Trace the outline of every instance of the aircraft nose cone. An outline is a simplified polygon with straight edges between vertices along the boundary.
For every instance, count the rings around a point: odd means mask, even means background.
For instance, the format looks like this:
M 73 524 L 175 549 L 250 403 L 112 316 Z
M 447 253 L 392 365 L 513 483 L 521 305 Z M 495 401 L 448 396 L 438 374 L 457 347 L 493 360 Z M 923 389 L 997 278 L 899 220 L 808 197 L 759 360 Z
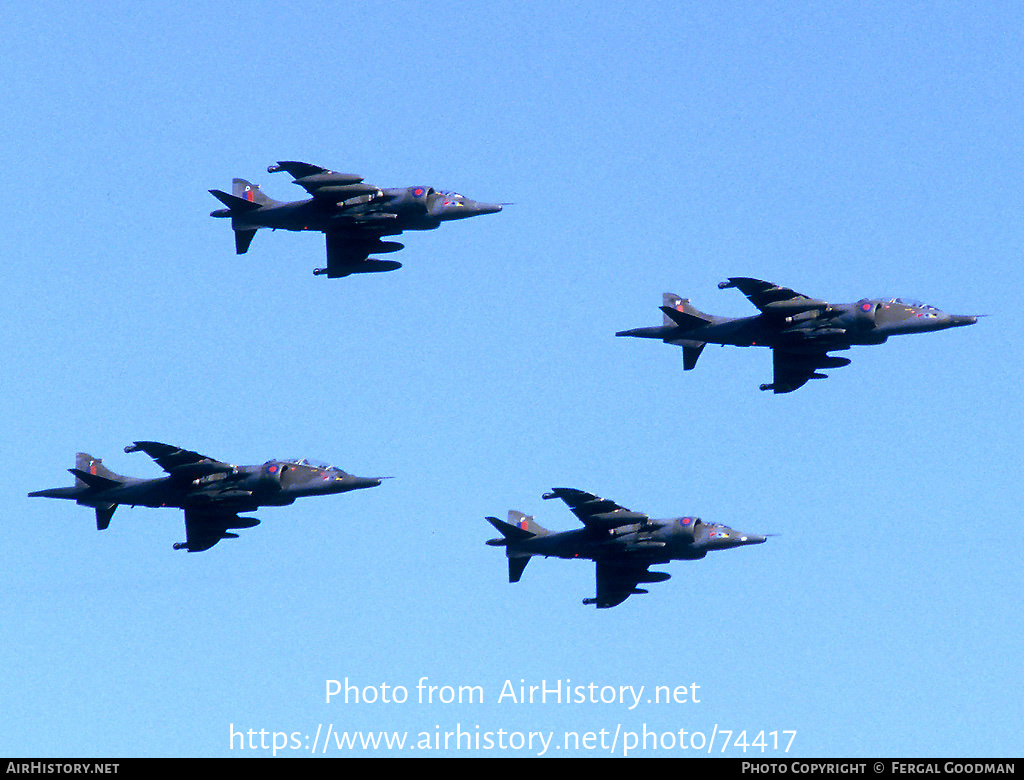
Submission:
M 351 477 L 348 483 L 350 489 L 359 489 L 379 486 L 382 482 L 382 478 L 373 478 Z
M 382 482 L 375 477 L 355 477 L 352 481 L 352 487 L 376 487 Z
M 966 315 L 952 315 L 953 326 L 963 326 L 975 324 L 978 320 L 978 316 Z
M 756 534 L 746 534 L 740 537 L 740 541 L 745 544 L 760 544 L 767 541 L 767 536 Z
M 502 204 L 494 204 L 478 202 L 473 202 L 471 209 L 477 214 L 489 214 L 501 212 L 503 208 Z

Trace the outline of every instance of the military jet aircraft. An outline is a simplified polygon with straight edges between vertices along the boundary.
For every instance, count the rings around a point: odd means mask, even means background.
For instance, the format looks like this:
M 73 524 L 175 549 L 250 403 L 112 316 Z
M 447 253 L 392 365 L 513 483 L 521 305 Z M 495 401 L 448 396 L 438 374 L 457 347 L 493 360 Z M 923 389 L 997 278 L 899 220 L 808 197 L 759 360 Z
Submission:
M 930 305 L 899 298 L 888 300 L 866 298 L 851 304 L 829 304 L 768 282 L 744 277 L 735 277 L 719 284 L 720 289 L 737 287 L 762 313 L 741 319 L 707 315 L 672 293 L 664 293 L 662 309 L 664 325 L 621 331 L 615 335 L 656 339 L 682 347 L 684 371 L 693 369 L 705 345 L 711 343 L 741 346 L 765 346 L 773 349 L 774 377 L 773 383 L 760 385 L 760 390 L 771 390 L 778 394 L 796 390 L 811 379 L 827 378 L 818 370 L 842 367 L 850 363 L 850 359 L 827 354 L 835 350 L 845 350 L 854 345 L 882 344 L 892 335 L 935 331 L 976 323 L 977 316 L 948 314 Z
M 211 211 L 212 217 L 231 218 L 237 254 L 245 254 L 258 228 L 320 231 L 326 234 L 327 266 L 314 270 L 314 274 L 337 278 L 351 274 L 384 272 L 401 268 L 401 262 L 372 258 L 368 255 L 396 252 L 404 247 L 402 243 L 380 240 L 385 236 L 397 235 L 407 230 L 428 230 L 437 228 L 443 222 L 502 211 L 502 205 L 472 201 L 456 193 L 439 191 L 423 186 L 392 189 L 382 189 L 364 182 L 361 176 L 331 171 L 321 167 L 297 161 L 281 161 L 268 167 L 268 172 L 287 171 L 312 197 L 297 202 L 280 202 L 267 197 L 258 186 L 243 179 L 234 178 L 232 195 L 215 189 L 209 191 L 228 208 Z
M 27 495 L 75 500 L 78 504 L 95 508 L 97 529 L 106 530 L 118 505 L 182 508 L 185 512 L 186 542 L 174 544 L 174 548 L 195 552 L 207 550 L 223 538 L 238 538 L 228 530 L 254 527 L 261 522 L 256 518 L 240 517 L 239 513 L 253 511 L 262 506 L 283 506 L 293 503 L 296 498 L 345 492 L 379 485 L 382 479 L 355 477 L 337 468 L 305 460 L 271 460 L 257 466 L 236 466 L 170 445 L 147 441 L 137 441 L 125 448 L 126 453 L 141 451 L 148 453 L 169 475 L 154 479 L 139 479 L 116 474 L 104 466 L 101 460 L 84 453 L 77 453 L 76 467 L 68 470 L 76 477 L 74 486 L 37 491 Z
M 487 541 L 488 545 L 505 547 L 508 561 L 509 582 L 518 582 L 530 558 L 535 555 L 590 559 L 596 561 L 596 597 L 584 599 L 583 603 L 607 609 L 618 605 L 631 595 L 648 593 L 637 584 L 662 582 L 671 578 L 668 573 L 648 570 L 649 566 L 676 560 L 693 560 L 705 557 L 708 551 L 764 543 L 766 536 L 738 532 L 721 524 L 709 524 L 696 517 L 683 517 L 665 520 L 652 520 L 644 514 L 630 511 L 613 502 L 579 490 L 568 488 L 556 488 L 543 495 L 544 499 L 561 498 L 584 524 L 582 529 L 553 533 L 538 525 L 532 517 L 511 509 L 507 523 L 493 517 L 485 518 L 502 534 L 502 538 Z

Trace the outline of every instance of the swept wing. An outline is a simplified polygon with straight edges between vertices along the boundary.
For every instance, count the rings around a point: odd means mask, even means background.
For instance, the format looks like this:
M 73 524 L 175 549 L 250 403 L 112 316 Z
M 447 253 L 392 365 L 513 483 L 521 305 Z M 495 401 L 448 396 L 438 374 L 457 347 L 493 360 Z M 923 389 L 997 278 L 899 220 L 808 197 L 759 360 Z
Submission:
M 403 247 L 402 243 L 381 241 L 381 235 L 369 229 L 354 229 L 326 232 L 327 267 L 313 271 L 317 275 L 327 274 L 328 278 L 339 278 L 355 273 L 374 273 L 395 270 L 401 267 L 401 262 L 371 258 L 369 254 L 393 252 Z
M 126 453 L 142 451 L 152 457 L 156 463 L 174 479 L 184 482 L 189 482 L 204 476 L 221 473 L 226 474 L 235 473 L 236 466 L 218 461 L 196 452 L 182 449 L 173 445 L 148 441 L 137 441 L 125 448 Z
M 268 172 L 286 171 L 293 176 L 294 183 L 302 187 L 315 199 L 340 203 L 364 196 L 378 197 L 381 193 L 380 189 L 374 185 L 363 183 L 363 177 L 356 174 L 336 172 L 319 166 L 297 161 L 281 161 L 268 167 Z
M 720 289 L 736 287 L 764 314 L 785 317 L 807 311 L 823 311 L 829 308 L 828 303 L 796 292 L 789 288 L 781 287 L 771 282 L 745 277 L 733 277 L 719 284 Z
M 587 600 L 583 603 L 593 603 L 599 608 L 608 608 L 616 606 L 626 600 L 630 595 L 647 593 L 647 591 L 636 586 L 641 582 L 657 582 L 669 579 L 669 574 L 662 572 L 648 572 L 649 563 L 624 560 L 597 560 L 596 565 L 596 598 Z
M 827 378 L 826 374 L 818 373 L 822 369 L 838 368 L 850 364 L 850 359 L 829 355 L 825 350 L 815 351 L 791 351 L 777 346 L 773 351 L 773 364 L 774 376 L 773 383 L 761 385 L 761 390 L 772 390 L 776 394 L 792 392 L 802 386 L 811 379 Z
M 554 488 L 551 492 L 544 495 L 544 499 L 561 498 L 586 527 L 596 529 L 610 529 L 629 524 L 646 524 L 649 519 L 647 515 L 631 511 L 611 501 L 583 491 L 569 488 Z
M 174 549 L 185 549 L 191 552 L 199 552 L 209 549 L 221 540 L 227 538 L 237 538 L 237 534 L 229 532 L 233 529 L 241 529 L 253 527 L 259 524 L 259 519 L 242 517 L 235 513 L 205 509 L 185 509 L 186 542 L 174 544 Z

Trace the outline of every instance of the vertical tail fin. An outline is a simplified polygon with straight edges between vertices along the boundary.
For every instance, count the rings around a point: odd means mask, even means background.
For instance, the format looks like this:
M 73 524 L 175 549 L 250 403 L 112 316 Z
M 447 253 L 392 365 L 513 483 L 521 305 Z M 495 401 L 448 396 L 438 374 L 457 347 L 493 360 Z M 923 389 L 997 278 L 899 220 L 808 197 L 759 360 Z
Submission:
M 234 196 L 262 206 L 271 206 L 280 204 L 279 202 L 265 195 L 261 190 L 259 186 L 243 179 L 237 178 L 232 179 L 232 193 Z
M 109 480 L 120 482 L 124 482 L 125 478 L 113 472 L 104 466 L 101 459 L 92 456 L 86 453 L 80 452 L 76 454 L 76 463 L 75 468 L 79 471 Z M 76 474 L 75 486 L 85 486 L 87 483 L 82 477 Z
M 236 254 L 246 254 L 259 225 L 253 226 L 251 222 L 245 219 L 245 215 L 264 206 L 281 205 L 262 193 L 258 186 L 243 179 L 234 178 L 231 195 L 215 189 L 208 190 L 228 208 L 211 212 L 211 216 L 216 217 L 231 218 L 235 238 Z
M 534 536 L 541 536 L 548 535 L 550 532 L 535 522 L 533 517 L 520 512 L 516 510 L 509 510 L 508 515 L 508 524 L 528 533 L 530 537 L 521 537 L 528 538 Z
M 683 304 L 683 299 L 676 295 L 671 293 L 664 293 L 662 306 L 668 308 L 676 309 Z M 674 327 L 676 326 L 676 322 L 663 310 L 663 325 Z
M 29 493 L 28 497 L 45 497 L 75 500 L 78 504 L 95 508 L 96 514 L 97 530 L 103 530 L 107 528 L 117 505 L 109 502 L 92 500 L 93 496 L 102 495 L 103 491 L 120 487 L 129 479 L 119 475 L 104 467 L 101 460 L 86 453 L 78 452 L 76 456 L 76 466 L 68 470 L 75 476 L 75 484 L 71 487 L 53 488 Z
M 112 471 L 104 466 L 101 459 L 92 456 L 86 453 L 78 452 L 76 456 L 76 466 L 72 472 L 75 477 L 75 487 L 97 487 L 105 481 L 112 483 L 122 483 L 126 481 L 124 477 Z M 117 505 L 112 503 L 88 504 L 95 507 L 97 530 L 104 530 L 108 528 Z M 90 481 L 90 476 L 95 478 Z
M 699 310 L 691 304 L 689 299 L 684 299 L 672 293 L 664 293 L 662 306 L 663 314 L 663 324 L 674 327 L 683 326 L 684 322 L 697 326 L 710 323 L 714 321 L 713 317 Z M 686 316 L 672 316 L 664 309 L 671 309 Z
M 505 546 L 508 562 L 509 582 L 514 583 L 519 581 L 526 566 L 532 556 L 531 552 L 516 549 L 516 544 L 538 536 L 546 535 L 550 532 L 534 522 L 533 517 L 514 510 L 510 510 L 507 523 L 491 516 L 486 519 L 502 534 L 503 538 L 491 540 L 487 543 L 493 546 Z
M 78 503 L 96 509 L 96 530 L 100 531 L 111 525 L 111 519 L 119 505 L 106 503 L 94 504 L 88 501 L 89 488 L 100 490 L 110 487 L 117 487 L 127 479 L 105 467 L 100 459 L 94 458 L 87 452 L 77 452 L 75 456 L 75 468 L 70 470 L 75 476 L 75 487 L 67 489 L 76 491 L 64 497 L 76 497 Z M 55 491 L 43 491 L 43 493 Z
M 684 328 L 695 328 L 713 322 L 713 318 L 690 304 L 689 299 L 683 299 L 673 293 L 663 293 L 663 321 L 665 326 Z M 698 340 L 681 339 L 670 342 L 683 348 L 683 364 L 684 370 L 693 370 L 706 342 Z

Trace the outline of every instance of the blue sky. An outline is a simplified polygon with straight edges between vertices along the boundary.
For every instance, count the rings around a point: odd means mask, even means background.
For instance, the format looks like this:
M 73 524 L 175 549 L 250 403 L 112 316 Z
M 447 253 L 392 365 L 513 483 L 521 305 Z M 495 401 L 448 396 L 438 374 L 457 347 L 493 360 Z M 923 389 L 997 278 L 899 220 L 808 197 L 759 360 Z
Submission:
M 2 443 L 10 468 L 0 487 L 4 575 L 0 584 L 2 756 L 231 756 L 273 753 L 230 742 L 231 730 L 297 735 L 305 757 L 318 729 L 424 734 L 566 732 L 625 733 L 797 733 L 788 751 L 726 748 L 727 756 L 1019 756 L 1022 742 L 1020 463 L 1021 402 L 1021 8 L 1013 3 L 845 4 L 390 3 L 137 6 L 41 4 L 4 13 L 4 206 Z M 662 292 L 676 292 L 707 312 L 741 317 L 754 311 L 740 293 L 715 286 L 729 275 L 761 277 L 829 301 L 902 294 L 960 313 L 992 315 L 974 326 L 851 350 L 852 365 L 787 396 L 757 392 L 772 374 L 767 350 L 707 348 L 696 370 L 683 375 L 678 349 L 613 336 L 617 330 L 659 323 Z M 163 440 L 239 465 L 295 455 L 328 460 L 355 474 L 395 476 L 376 489 L 261 510 L 262 525 L 199 555 L 172 551 L 185 532 L 180 511 L 121 508 L 102 534 L 86 509 L 25 494 L 69 482 L 75 451 L 90 451 L 118 473 L 158 477 L 156 464 L 121 449 L 135 439 Z M 240 257 L 208 191 L 244 176 L 280 200 L 303 194 L 268 163 L 302 159 L 388 186 L 422 184 L 513 205 L 501 213 L 405 236 L 399 272 L 336 280 L 311 275 L 324 261 L 321 235 L 261 232 Z M 767 544 L 659 567 L 673 578 L 609 611 L 580 605 L 595 589 L 592 563 L 536 559 L 514 586 L 484 518 L 518 508 L 554 530 L 573 528 L 575 517 L 540 495 L 553 486 L 577 486 L 658 518 L 686 514 L 773 536 Z M 700 703 L 516 703 L 498 699 L 504 684 L 699 687 Z M 408 689 L 405 704 L 325 702 L 327 679 Z M 483 702 L 429 705 L 415 700 L 420 679 L 437 686 L 480 686 Z M 427 755 L 531 755 L 510 749 L 431 749 Z M 633 755 L 692 755 L 667 739 Z M 605 755 L 611 750 L 550 748 L 546 755 Z

